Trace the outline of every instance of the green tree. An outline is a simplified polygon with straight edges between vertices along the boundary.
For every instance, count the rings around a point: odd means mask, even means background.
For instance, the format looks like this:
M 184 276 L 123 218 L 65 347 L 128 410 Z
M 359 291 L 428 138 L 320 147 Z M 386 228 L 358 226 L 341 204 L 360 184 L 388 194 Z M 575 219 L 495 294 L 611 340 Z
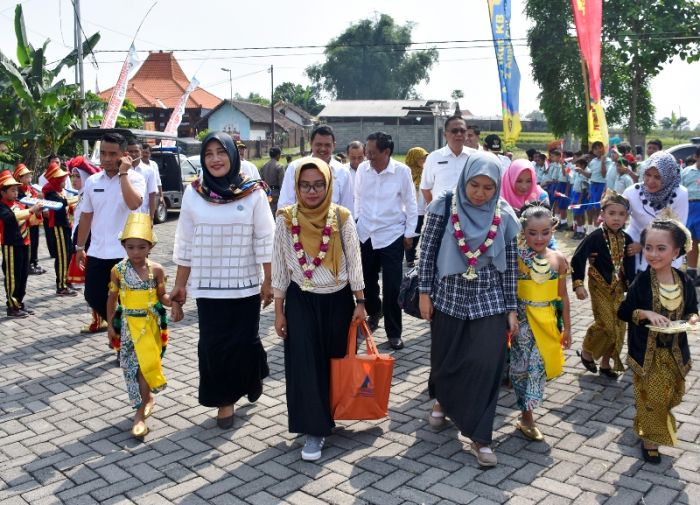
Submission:
M 601 69 L 602 81 L 602 93 L 608 123 L 621 125 L 627 132 L 629 141 L 639 144 L 640 136 L 654 127 L 654 110 L 650 89 L 650 81 L 670 59 L 677 55 L 684 59 L 692 60 L 698 58 L 699 45 L 694 31 L 700 20 L 700 4 L 691 0 L 618 0 L 603 3 L 603 36 Z M 535 22 L 528 32 L 528 40 L 532 61 L 533 76 L 541 88 L 540 106 L 556 136 L 572 132 L 585 139 L 587 134 L 584 88 L 580 55 L 576 41 L 572 10 L 568 0 L 527 0 L 525 12 Z M 551 26 L 560 27 L 552 31 Z
M 326 61 L 306 68 L 306 73 L 313 83 L 337 99 L 408 99 L 418 97 L 414 86 L 423 81 L 428 82 L 430 69 L 438 59 L 438 51 L 434 48 L 416 51 L 409 51 L 412 42 L 411 35 L 414 24 L 397 25 L 391 16 L 381 14 L 376 20 L 366 19 L 353 24 L 342 34 L 328 43 L 324 51 Z
M 274 102 L 283 101 L 297 106 L 312 115 L 317 115 L 323 109 L 323 105 L 319 103 L 320 97 L 318 86 L 308 86 L 304 87 L 299 84 L 295 84 L 291 82 L 283 82 L 275 88 L 273 95 Z
M 250 92 L 248 97 L 244 97 L 238 93 L 234 94 L 234 99 L 236 100 L 254 103 L 265 106 L 270 106 L 270 100 L 264 97 L 258 93 Z
M 142 114 L 137 111 L 135 105 L 129 100 L 125 98 L 116 121 L 115 127 L 120 128 L 131 128 L 140 129 L 144 127 L 145 122 Z M 90 91 L 86 91 L 86 101 L 96 101 L 100 105 L 93 107 L 94 113 L 88 117 L 88 122 L 93 125 L 99 125 L 102 121 L 104 111 L 108 102 Z
M 72 129 L 79 127 L 81 110 L 86 106 L 86 102 L 80 99 L 78 86 L 66 83 L 64 79 L 56 80 L 63 69 L 73 67 L 77 62 L 77 53 L 75 49 L 51 67 L 47 65 L 45 54 L 49 41 L 44 42 L 43 46 L 36 49 L 28 42 L 21 5 L 16 5 L 14 25 L 17 42 L 17 63 L 0 51 L 0 94 L 6 98 L 4 106 L 0 112 L 0 129 L 12 139 L 16 151 L 30 169 L 36 169 L 38 158 L 50 152 L 56 152 L 71 134 Z M 96 32 L 83 43 L 83 53 L 88 54 L 95 46 L 101 36 Z
M 460 89 L 456 89 L 452 91 L 451 96 L 452 99 L 457 101 L 458 100 L 462 99 L 464 96 L 464 92 Z
M 659 122 L 659 126 L 665 130 L 671 130 L 673 138 L 677 138 L 680 131 L 685 129 L 689 127 L 690 122 L 686 117 L 682 116 L 677 116 L 672 110 L 671 116 L 662 118 Z

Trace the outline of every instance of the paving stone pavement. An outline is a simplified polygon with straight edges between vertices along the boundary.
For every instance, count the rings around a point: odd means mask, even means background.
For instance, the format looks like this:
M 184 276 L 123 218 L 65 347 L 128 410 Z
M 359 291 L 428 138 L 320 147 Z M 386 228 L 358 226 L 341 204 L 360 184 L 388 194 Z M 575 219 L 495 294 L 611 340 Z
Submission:
M 453 425 L 436 433 L 425 422 L 428 410 L 429 332 L 425 322 L 404 316 L 405 349 L 394 353 L 396 363 L 388 419 L 375 422 L 339 422 L 336 432 L 328 440 L 320 462 L 301 462 L 302 439 L 287 432 L 282 345 L 274 333 L 271 308 L 263 311 L 260 330 L 272 372 L 257 403 L 238 402 L 234 429 L 224 432 L 215 426 L 214 410 L 197 405 L 197 326 L 195 305 L 188 301 L 185 320 L 171 326 L 172 338 L 164 362 L 169 388 L 158 396 L 156 413 L 149 421 L 151 432 L 142 444 L 130 436 L 132 411 L 128 404 L 121 373 L 106 345 L 106 334 L 80 335 L 77 330 L 90 318 L 83 298 L 56 298 L 52 265 L 43 243 L 39 254 L 47 274 L 30 277 L 27 302 L 38 314 L 19 322 L 0 318 L 0 503 L 7 504 L 122 504 L 201 503 L 224 504 L 449 504 L 694 504 L 700 503 L 700 395 L 697 370 L 689 372 L 684 402 L 674 411 L 680 424 L 678 448 L 663 448 L 663 464 L 655 466 L 640 462 L 638 442 L 631 428 L 634 411 L 630 371 L 616 383 L 583 372 L 574 354 L 592 317 L 588 302 L 572 301 L 573 349 L 566 352 L 565 374 L 548 383 L 543 407 L 536 414 L 546 438 L 544 443 L 529 442 L 513 428 L 517 416 L 513 391 L 502 389 L 494 428 L 498 467 L 482 471 Z M 170 258 L 176 215 L 156 229 L 160 239 L 152 257 L 164 264 L 172 280 L 175 268 Z M 691 353 L 700 357 L 700 339 L 691 335 Z M 561 240 L 563 250 L 571 252 L 572 242 Z M 382 327 L 377 333 L 378 342 L 386 341 Z

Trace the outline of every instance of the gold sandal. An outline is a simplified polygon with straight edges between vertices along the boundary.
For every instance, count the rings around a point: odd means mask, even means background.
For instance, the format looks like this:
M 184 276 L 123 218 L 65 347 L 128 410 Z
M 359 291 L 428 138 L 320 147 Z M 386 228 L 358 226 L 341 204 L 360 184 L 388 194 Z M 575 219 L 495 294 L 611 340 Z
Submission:
M 132 427 L 131 434 L 136 438 L 142 439 L 149 433 L 149 429 L 143 420 Z
M 520 430 L 526 438 L 535 441 L 544 441 L 544 436 L 536 425 L 529 427 L 525 425 L 520 422 L 516 423 L 516 429 Z
M 149 417 L 153 414 L 155 407 L 155 399 L 153 399 L 153 401 L 147 404 L 146 405 L 144 411 L 144 418 L 148 418 Z

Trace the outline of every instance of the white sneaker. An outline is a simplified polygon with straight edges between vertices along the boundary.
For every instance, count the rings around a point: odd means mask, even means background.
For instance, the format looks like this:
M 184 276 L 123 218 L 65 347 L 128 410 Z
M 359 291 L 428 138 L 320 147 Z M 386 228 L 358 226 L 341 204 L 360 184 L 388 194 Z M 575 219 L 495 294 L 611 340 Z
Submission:
M 322 450 L 325 441 L 325 437 L 314 436 L 310 435 L 306 435 L 306 439 L 304 447 L 301 453 L 302 459 L 306 461 L 315 461 L 321 458 Z

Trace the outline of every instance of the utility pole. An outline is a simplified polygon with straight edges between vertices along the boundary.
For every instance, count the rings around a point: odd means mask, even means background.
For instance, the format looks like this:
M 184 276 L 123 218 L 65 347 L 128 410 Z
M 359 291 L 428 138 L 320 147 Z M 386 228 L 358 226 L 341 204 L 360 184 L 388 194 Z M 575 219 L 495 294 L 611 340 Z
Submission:
M 269 71 L 271 75 L 271 102 L 270 106 L 271 118 L 271 147 L 274 146 L 275 136 L 275 131 L 274 108 L 274 82 L 273 65 L 271 65 Z
M 85 96 L 84 73 L 83 63 L 82 34 L 80 0 L 74 0 L 74 35 L 75 47 L 77 51 L 76 79 L 76 83 L 79 84 L 81 103 L 82 101 L 81 114 L 81 129 L 87 129 L 87 120 L 85 106 Z M 84 155 L 88 156 L 89 146 L 87 140 L 83 140 L 83 151 Z

